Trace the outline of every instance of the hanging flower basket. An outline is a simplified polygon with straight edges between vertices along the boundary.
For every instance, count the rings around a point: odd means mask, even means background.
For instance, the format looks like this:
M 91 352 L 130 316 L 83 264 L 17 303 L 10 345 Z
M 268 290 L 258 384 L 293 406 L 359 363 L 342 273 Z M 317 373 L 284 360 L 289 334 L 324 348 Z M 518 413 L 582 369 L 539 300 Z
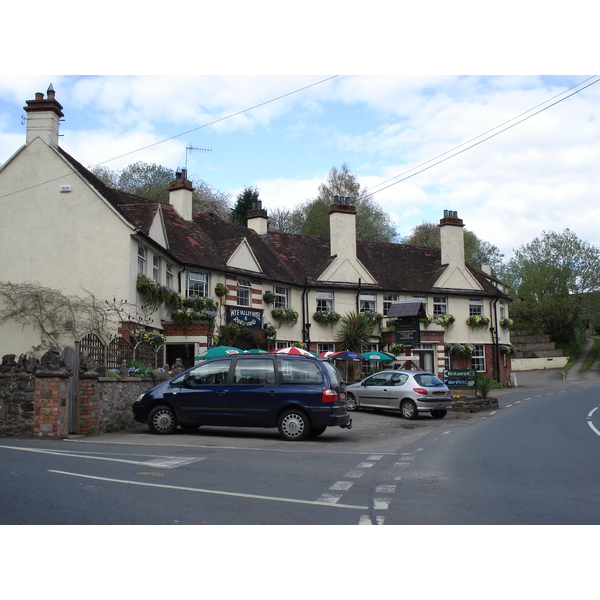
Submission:
M 401 344 L 393 344 L 389 349 L 389 353 L 394 355 L 395 356 L 401 355 L 405 347 Z
M 224 297 L 228 294 L 229 290 L 227 286 L 225 284 L 221 283 L 217 283 L 215 287 L 215 292 L 216 296 L 220 298 Z
M 262 298 L 264 303 L 268 305 L 270 305 L 274 302 L 275 298 L 275 296 L 272 291 L 268 290 L 266 291 L 265 291 Z
M 512 319 L 508 318 L 501 318 L 499 322 L 500 326 L 506 329 L 510 329 L 514 326 L 514 322 Z
M 480 316 L 476 315 L 472 315 L 465 320 L 466 324 L 471 327 L 477 329 L 487 329 L 491 322 L 489 317 Z
M 130 336 L 133 342 L 145 342 L 151 345 L 152 347 L 157 348 L 166 342 L 166 339 L 164 335 L 156 331 L 149 332 L 144 329 L 138 329 L 131 332 Z
M 516 347 L 512 345 L 508 344 L 509 345 L 500 345 L 500 353 L 503 355 L 511 356 L 511 357 L 516 355 L 517 351 Z

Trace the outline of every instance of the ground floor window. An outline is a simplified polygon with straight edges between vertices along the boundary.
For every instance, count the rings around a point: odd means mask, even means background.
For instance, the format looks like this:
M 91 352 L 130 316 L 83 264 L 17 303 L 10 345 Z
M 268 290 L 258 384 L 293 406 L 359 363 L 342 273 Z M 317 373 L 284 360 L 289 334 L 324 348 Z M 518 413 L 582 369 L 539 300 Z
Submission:
M 471 358 L 471 368 L 480 371 L 486 371 L 485 358 L 485 346 L 482 344 L 474 344 L 474 349 Z
M 335 350 L 335 344 L 333 343 L 317 343 L 317 353 L 320 354 L 326 352 L 334 352 Z

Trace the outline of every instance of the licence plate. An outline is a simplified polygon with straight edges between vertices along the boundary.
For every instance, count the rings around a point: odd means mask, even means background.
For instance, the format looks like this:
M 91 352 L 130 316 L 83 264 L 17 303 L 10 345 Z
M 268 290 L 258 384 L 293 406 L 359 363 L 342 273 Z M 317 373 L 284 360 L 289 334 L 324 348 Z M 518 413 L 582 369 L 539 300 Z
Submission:
M 435 392 L 434 391 L 433 396 L 443 396 L 446 394 L 443 392 Z
M 339 395 L 340 399 L 346 399 L 346 394 L 345 392 L 341 392 Z

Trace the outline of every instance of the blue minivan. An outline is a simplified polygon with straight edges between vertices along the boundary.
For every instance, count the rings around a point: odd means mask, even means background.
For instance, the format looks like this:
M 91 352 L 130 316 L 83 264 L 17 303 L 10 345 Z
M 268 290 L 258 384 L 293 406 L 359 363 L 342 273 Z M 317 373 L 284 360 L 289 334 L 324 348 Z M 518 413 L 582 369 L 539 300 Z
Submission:
M 178 426 L 189 432 L 203 425 L 216 426 L 277 428 L 283 440 L 298 441 L 321 435 L 330 425 L 351 429 L 352 422 L 346 408 L 346 390 L 338 372 L 331 361 L 309 356 L 274 355 L 232 355 L 204 361 L 171 379 L 160 383 L 141 395 L 132 406 L 135 421 L 147 424 L 152 432 L 158 434 L 173 434 Z

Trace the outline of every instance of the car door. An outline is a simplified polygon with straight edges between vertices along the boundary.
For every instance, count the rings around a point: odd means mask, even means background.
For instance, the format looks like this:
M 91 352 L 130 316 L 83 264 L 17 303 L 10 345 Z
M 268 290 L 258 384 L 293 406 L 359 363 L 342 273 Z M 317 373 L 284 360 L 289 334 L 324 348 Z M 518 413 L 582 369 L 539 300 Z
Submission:
M 390 407 L 399 409 L 400 401 L 406 397 L 412 397 L 412 393 L 408 394 L 411 382 L 408 380 L 410 379 L 408 375 L 404 373 L 393 373 L 388 384 L 389 394 L 389 403 Z
M 232 359 L 221 359 L 201 363 L 174 382 L 163 396 L 174 408 L 180 423 L 189 424 L 227 424 L 228 415 L 227 402 L 229 386 L 228 381 L 228 374 L 231 368 Z
M 362 382 L 359 394 L 359 399 L 361 406 L 379 407 L 386 408 L 389 404 L 390 388 L 389 383 L 392 375 L 390 373 L 380 372 L 369 377 Z
M 228 419 L 230 423 L 242 426 L 271 426 L 274 422 L 275 408 L 279 392 L 279 386 L 276 381 L 274 359 L 269 357 L 241 357 L 235 360 L 228 397 Z

